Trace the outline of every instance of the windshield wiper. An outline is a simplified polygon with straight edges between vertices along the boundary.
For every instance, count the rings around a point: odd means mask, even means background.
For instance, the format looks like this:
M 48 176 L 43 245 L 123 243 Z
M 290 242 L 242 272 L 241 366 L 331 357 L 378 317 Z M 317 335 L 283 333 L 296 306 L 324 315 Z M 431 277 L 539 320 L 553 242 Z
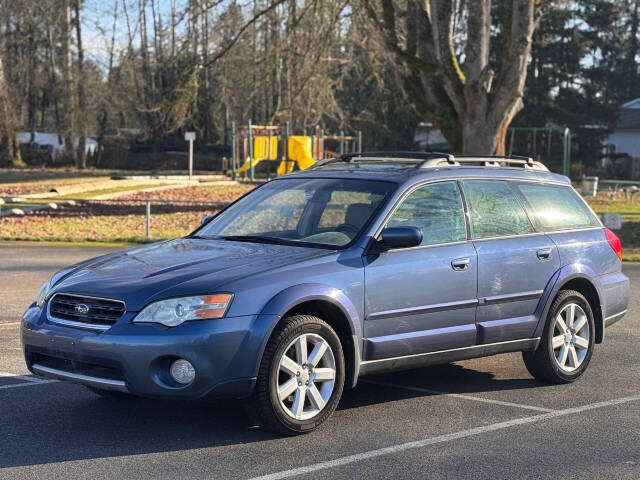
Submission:
M 233 241 L 264 243 L 283 245 L 287 245 L 290 243 L 284 240 L 274 237 L 254 235 L 233 235 L 229 236 L 224 236 L 218 237 L 219 239 Z

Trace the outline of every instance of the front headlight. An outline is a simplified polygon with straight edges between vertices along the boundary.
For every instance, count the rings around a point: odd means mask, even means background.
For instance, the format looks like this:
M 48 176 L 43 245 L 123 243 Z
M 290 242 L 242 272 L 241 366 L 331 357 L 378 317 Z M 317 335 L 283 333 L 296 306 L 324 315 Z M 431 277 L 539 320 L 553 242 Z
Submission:
M 184 297 L 157 301 L 147 306 L 132 320 L 137 323 L 159 323 L 163 325 L 171 327 L 179 325 L 186 321 L 212 319 L 220 318 L 224 316 L 233 298 L 233 294 L 225 293 L 207 295 Z
M 51 289 L 51 281 L 49 280 L 49 281 L 45 282 L 40 289 L 37 295 L 36 303 L 39 308 L 42 308 L 47 299 L 47 297 Z

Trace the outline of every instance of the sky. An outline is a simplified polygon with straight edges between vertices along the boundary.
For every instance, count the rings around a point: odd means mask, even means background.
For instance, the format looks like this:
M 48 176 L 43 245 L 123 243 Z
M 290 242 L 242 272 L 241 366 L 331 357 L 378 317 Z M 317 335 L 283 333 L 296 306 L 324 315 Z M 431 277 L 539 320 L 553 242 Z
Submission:
M 132 30 L 136 28 L 138 21 L 138 8 L 139 0 L 85 0 L 81 14 L 83 27 L 83 45 L 86 57 L 97 63 L 104 68 L 107 64 L 114 19 L 114 12 L 117 12 L 116 32 L 115 38 L 116 50 L 126 47 L 128 43 L 128 32 L 124 6 L 126 6 Z M 171 0 L 157 0 L 157 6 L 165 22 L 170 22 Z M 188 0 L 176 0 L 176 8 L 179 12 L 186 4 Z M 151 19 L 151 1 L 147 0 L 147 18 Z M 152 34 L 153 24 L 148 20 L 148 34 Z

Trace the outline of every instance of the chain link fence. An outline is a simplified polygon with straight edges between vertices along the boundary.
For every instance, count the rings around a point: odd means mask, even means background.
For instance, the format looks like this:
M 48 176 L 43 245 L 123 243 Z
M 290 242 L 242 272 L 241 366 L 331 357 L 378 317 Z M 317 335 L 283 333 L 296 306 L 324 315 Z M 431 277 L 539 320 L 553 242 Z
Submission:
M 98 200 L 43 198 L 36 201 L 13 202 L 0 205 L 0 239 L 22 240 L 124 242 L 145 242 L 182 236 L 187 234 L 199 226 L 202 217 L 217 213 L 231 202 L 214 202 L 191 200 L 165 200 L 161 199 L 143 200 Z

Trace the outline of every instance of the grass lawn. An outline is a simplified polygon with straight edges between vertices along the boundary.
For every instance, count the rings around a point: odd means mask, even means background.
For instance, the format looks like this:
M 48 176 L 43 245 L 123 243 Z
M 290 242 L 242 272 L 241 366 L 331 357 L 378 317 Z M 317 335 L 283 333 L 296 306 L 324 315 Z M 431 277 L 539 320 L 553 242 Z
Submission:
M 14 197 L 31 194 L 48 192 L 62 184 L 67 185 L 79 185 L 85 183 L 90 183 L 109 180 L 108 176 L 98 176 L 90 177 L 84 176 L 82 177 L 42 180 L 20 183 L 4 183 L 0 180 L 0 197 Z
M 252 189 L 256 188 L 256 185 L 239 183 L 237 184 L 207 184 L 168 189 L 155 191 L 131 193 L 125 196 L 119 197 L 119 200 L 132 200 L 141 201 L 152 200 L 185 201 L 185 200 L 197 202 L 232 202 Z
M 65 184 L 71 183 L 75 180 L 80 181 L 84 179 L 96 180 L 102 177 L 107 178 L 114 176 L 127 176 L 156 174 L 161 175 L 187 175 L 187 170 L 173 171 L 151 172 L 147 170 L 143 171 L 127 171 L 108 169 L 93 169 L 79 170 L 68 167 L 63 167 L 59 168 L 23 168 L 19 169 L 5 168 L 0 168 L 0 184 L 32 183 L 37 182 L 46 182 L 55 183 L 63 180 Z M 216 172 L 204 171 L 194 171 L 194 175 L 211 175 Z
M 83 181 L 83 179 L 89 179 L 94 180 L 102 178 L 109 178 L 113 172 L 110 170 L 83 170 L 83 171 L 65 168 L 51 169 L 26 168 L 24 169 L 0 169 L 0 184 L 15 184 L 44 182 L 55 183 L 63 179 L 65 183 L 71 183 L 74 181 Z
M 145 200 L 186 200 L 194 202 L 231 202 L 256 186 L 245 184 L 210 184 L 148 192 L 140 192 L 136 190 L 150 186 L 159 186 L 155 184 L 117 187 L 106 190 L 97 190 L 60 196 L 59 199 L 72 198 L 79 199 L 123 191 L 132 193 L 118 198 L 117 202 L 92 202 L 73 205 L 60 204 L 58 209 L 27 213 L 23 216 L 0 217 L 0 240 L 44 241 L 51 242 L 113 242 L 140 243 L 183 236 L 194 230 L 200 223 L 201 217 L 217 212 L 214 207 L 205 205 L 165 204 L 152 204 L 151 227 L 151 239 L 145 237 Z M 10 204 L 2 206 L 6 209 Z
M 640 195 L 636 195 L 632 201 L 621 199 L 615 199 L 611 201 L 602 196 L 585 198 L 597 214 L 608 213 L 622 213 L 622 228 L 614 232 L 620 237 L 623 248 L 623 258 L 627 261 L 640 261 Z
M 153 184 L 148 184 L 130 185 L 114 187 L 103 189 L 99 189 L 80 192 L 57 196 L 54 198 L 59 199 L 75 199 L 79 200 L 86 199 L 90 199 L 99 196 L 117 193 L 128 192 L 136 192 L 136 191 L 148 188 L 159 187 L 167 185 L 163 183 L 155 183 Z
M 24 169 L 0 169 L 0 197 L 8 197 L 47 192 L 56 187 L 77 185 L 108 180 L 113 177 L 119 177 L 141 175 L 150 176 L 150 171 L 133 171 L 99 170 L 95 169 L 87 170 L 77 170 L 69 168 L 47 169 L 28 168 Z M 186 175 L 186 171 L 165 171 L 157 173 L 163 175 Z M 195 175 L 211 175 L 213 172 L 194 172 Z

